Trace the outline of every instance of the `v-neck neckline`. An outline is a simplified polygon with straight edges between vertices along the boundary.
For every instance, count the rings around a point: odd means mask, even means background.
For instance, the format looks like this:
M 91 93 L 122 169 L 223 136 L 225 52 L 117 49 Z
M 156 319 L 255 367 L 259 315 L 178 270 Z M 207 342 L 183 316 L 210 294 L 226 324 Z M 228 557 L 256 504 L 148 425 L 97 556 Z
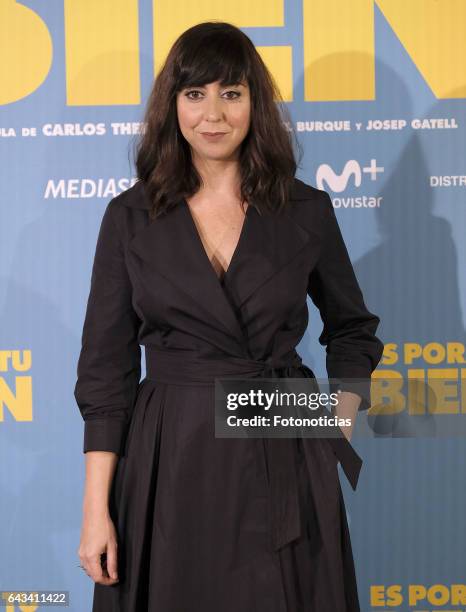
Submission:
M 228 266 L 220 278 L 219 277 L 208 255 L 200 235 L 190 208 L 186 198 L 182 198 L 182 203 L 185 210 L 190 221 L 190 226 L 195 240 L 200 248 L 201 254 L 221 288 L 224 289 L 227 277 L 231 270 L 233 265 L 237 259 L 241 249 L 248 220 L 251 207 L 250 202 L 248 204 L 240 232 L 240 234 Z

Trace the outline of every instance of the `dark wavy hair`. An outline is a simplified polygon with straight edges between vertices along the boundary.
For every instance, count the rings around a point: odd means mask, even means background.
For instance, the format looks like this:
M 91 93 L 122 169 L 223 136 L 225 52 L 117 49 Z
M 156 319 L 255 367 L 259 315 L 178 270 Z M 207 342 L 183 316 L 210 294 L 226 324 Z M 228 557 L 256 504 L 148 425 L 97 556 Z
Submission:
M 223 87 L 247 81 L 251 99 L 251 118 L 249 132 L 241 144 L 239 158 L 241 199 L 256 207 L 260 214 L 262 209 L 280 210 L 286 206 L 294 177 L 302 156 L 302 151 L 277 85 L 250 39 L 237 27 L 227 22 L 210 21 L 195 25 L 182 33 L 172 46 L 163 66 L 155 80 L 144 113 L 144 131 L 136 143 L 135 152 L 137 176 L 143 183 L 152 205 L 150 215 L 152 219 L 169 209 L 172 203 L 193 196 L 199 189 L 203 182 L 192 161 L 190 147 L 182 134 L 178 124 L 176 101 L 177 93 L 185 88 L 200 86 L 219 81 Z M 295 158 L 293 143 L 299 152 L 299 162 Z

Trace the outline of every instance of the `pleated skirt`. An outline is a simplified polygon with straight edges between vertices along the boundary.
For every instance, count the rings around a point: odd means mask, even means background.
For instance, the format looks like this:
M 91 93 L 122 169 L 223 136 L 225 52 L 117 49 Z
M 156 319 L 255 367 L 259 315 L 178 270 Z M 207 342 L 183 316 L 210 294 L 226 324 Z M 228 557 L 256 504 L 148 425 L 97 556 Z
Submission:
M 119 583 L 109 586 L 95 584 L 92 612 L 331 612 L 354 612 L 360 608 L 354 598 L 344 610 L 333 610 L 323 598 L 330 562 L 322 556 L 322 543 L 301 440 L 295 439 L 302 529 L 301 537 L 278 551 L 270 551 L 269 540 L 267 468 L 263 440 L 251 438 L 215 438 L 214 406 L 212 389 L 160 384 L 146 378 L 141 382 L 126 441 L 125 454 L 118 460 L 110 495 L 110 513 L 117 532 Z M 351 555 L 343 501 L 338 523 L 335 528 L 341 530 L 343 554 Z

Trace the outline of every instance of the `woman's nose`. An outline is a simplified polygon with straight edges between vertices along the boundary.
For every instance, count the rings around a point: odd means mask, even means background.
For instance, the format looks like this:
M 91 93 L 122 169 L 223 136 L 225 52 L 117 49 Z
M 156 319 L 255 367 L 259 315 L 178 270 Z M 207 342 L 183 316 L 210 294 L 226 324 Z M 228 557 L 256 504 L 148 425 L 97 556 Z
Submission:
M 206 99 L 206 109 L 205 107 L 206 118 L 210 120 L 216 120 L 221 118 L 223 113 L 222 102 L 218 97 L 214 96 Z

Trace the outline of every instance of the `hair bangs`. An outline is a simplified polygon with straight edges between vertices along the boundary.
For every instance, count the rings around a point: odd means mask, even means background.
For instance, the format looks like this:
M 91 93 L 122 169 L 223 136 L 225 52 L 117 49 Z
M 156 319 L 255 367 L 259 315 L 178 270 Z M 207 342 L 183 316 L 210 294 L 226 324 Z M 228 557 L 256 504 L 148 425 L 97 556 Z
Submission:
M 218 81 L 223 86 L 233 85 L 245 82 L 250 82 L 249 67 L 250 65 L 241 43 L 237 39 L 226 36 L 224 32 L 215 32 L 209 36 L 197 41 L 193 48 L 189 49 L 190 52 L 183 55 L 179 68 L 179 75 L 176 87 L 177 92 L 185 88 L 195 86 L 201 86 Z

